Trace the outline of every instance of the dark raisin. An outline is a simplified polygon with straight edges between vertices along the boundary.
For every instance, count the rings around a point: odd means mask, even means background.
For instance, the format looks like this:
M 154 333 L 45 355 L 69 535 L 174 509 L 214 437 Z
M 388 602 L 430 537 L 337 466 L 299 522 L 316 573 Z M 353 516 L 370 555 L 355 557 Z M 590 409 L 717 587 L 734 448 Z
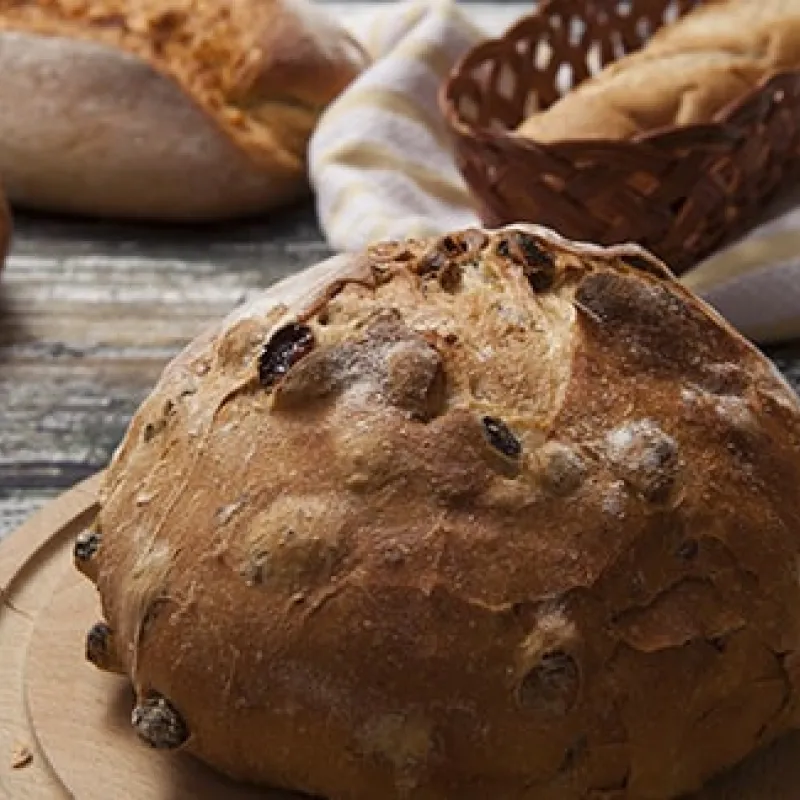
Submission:
M 549 268 L 539 269 L 525 269 L 524 271 L 529 284 L 534 292 L 544 292 L 552 287 L 555 279 L 555 267 Z
M 555 260 L 552 253 L 542 247 L 538 240 L 533 236 L 526 234 L 519 234 L 519 241 L 526 263 L 529 267 L 546 268 L 551 268 L 555 266 Z
M 520 457 L 522 450 L 521 443 L 501 420 L 489 416 L 485 416 L 482 421 L 489 443 L 496 449 L 508 457 L 516 459 Z
M 461 267 L 456 262 L 449 262 L 439 273 L 438 277 L 439 283 L 443 290 L 451 293 L 457 291 L 460 287 L 462 282 L 463 274 Z
M 427 275 L 437 273 L 447 265 L 447 260 L 443 254 L 438 250 L 434 250 L 421 257 L 416 266 L 416 270 L 419 275 Z
M 447 235 L 442 238 L 440 243 L 445 252 L 449 255 L 458 255 L 466 252 L 467 246 L 465 242 L 451 235 Z
M 514 263 L 522 267 L 525 275 L 532 289 L 537 292 L 545 291 L 553 285 L 556 274 L 556 265 L 554 256 L 532 235 L 520 232 L 513 232 L 499 242 L 497 252 L 501 257 L 509 259 Z
M 89 631 L 86 637 L 85 648 L 85 656 L 88 661 L 101 669 L 105 668 L 110 659 L 110 644 L 111 630 L 107 623 L 103 622 L 96 622 Z
M 514 231 L 501 239 L 497 247 L 497 254 L 503 258 L 506 258 L 521 266 L 525 264 L 525 254 L 522 242 L 522 237 L 518 232 Z
M 462 275 L 459 264 L 463 264 L 474 253 L 482 249 L 488 238 L 485 233 L 477 230 L 470 229 L 465 231 L 454 234 L 445 235 L 435 242 L 430 250 L 419 258 L 413 268 L 416 273 L 421 276 L 436 275 L 442 288 L 450 293 L 460 288 Z
M 131 718 L 132 724 L 139 736 L 152 747 L 158 749 L 174 749 L 181 746 L 188 738 L 188 729 L 185 722 L 177 711 L 167 699 L 160 695 L 153 694 L 134 708 Z
M 709 638 L 708 641 L 709 643 L 717 652 L 722 653 L 727 649 L 727 640 L 725 635 L 720 635 Z
M 292 366 L 307 354 L 312 351 L 315 343 L 313 333 L 309 327 L 298 323 L 290 323 L 277 331 L 263 349 L 259 361 L 259 379 L 262 385 L 268 388 L 272 386 L 286 374 Z
M 561 716 L 567 713 L 576 702 L 580 683 L 580 676 L 577 663 L 571 655 L 562 651 L 553 651 L 544 654 L 538 664 L 525 675 L 519 688 L 519 702 L 523 707 L 556 716 Z
M 166 419 L 161 418 L 155 422 L 148 423 L 144 426 L 142 436 L 144 442 L 147 443 L 154 439 L 159 434 L 166 429 L 167 423 Z
M 551 288 L 555 280 L 556 272 L 556 266 L 554 256 L 542 247 L 535 237 L 521 234 L 520 241 L 525 261 L 523 271 L 532 289 L 536 292 L 541 292 Z
M 677 556 L 681 559 L 687 561 L 694 559 L 697 555 L 699 551 L 699 545 L 696 539 L 688 539 L 679 546 L 677 552 Z
M 80 533 L 76 538 L 74 545 L 73 553 L 75 561 L 84 562 L 91 560 L 98 551 L 102 537 L 98 530 L 88 530 Z

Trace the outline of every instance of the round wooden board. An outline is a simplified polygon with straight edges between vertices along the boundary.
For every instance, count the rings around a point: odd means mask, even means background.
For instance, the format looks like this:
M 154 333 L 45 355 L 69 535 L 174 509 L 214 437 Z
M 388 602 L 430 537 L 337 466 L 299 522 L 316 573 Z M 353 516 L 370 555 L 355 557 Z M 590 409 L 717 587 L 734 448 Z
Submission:
M 95 498 L 100 476 L 94 476 L 51 503 L 0 546 L 0 582 L 4 600 L 0 610 L 0 796 L 41 800 L 72 796 L 81 800 L 133 799 L 144 800 L 286 800 L 297 795 L 255 789 L 233 783 L 188 756 L 153 750 L 138 740 L 129 724 L 132 695 L 125 679 L 100 672 L 85 661 L 83 653 L 86 632 L 99 616 L 99 605 L 94 587 L 71 566 L 74 536 L 89 524 L 96 510 Z M 27 765 L 14 767 L 25 749 L 33 756 Z
M 189 757 L 151 750 L 140 742 L 130 728 L 131 691 L 124 679 L 99 672 L 83 660 L 84 634 L 96 620 L 100 611 L 94 588 L 72 568 L 71 556 L 73 537 L 90 522 L 96 510 L 95 499 L 100 476 L 94 476 L 48 505 L 0 546 L 0 795 L 23 800 L 47 800 L 70 796 L 83 800 L 131 797 L 137 800 L 255 800 L 288 800 L 289 794 L 250 789 L 230 782 Z M 785 738 L 714 783 L 692 800 L 798 800 L 800 796 L 800 732 Z M 24 751 L 32 758 L 20 767 Z

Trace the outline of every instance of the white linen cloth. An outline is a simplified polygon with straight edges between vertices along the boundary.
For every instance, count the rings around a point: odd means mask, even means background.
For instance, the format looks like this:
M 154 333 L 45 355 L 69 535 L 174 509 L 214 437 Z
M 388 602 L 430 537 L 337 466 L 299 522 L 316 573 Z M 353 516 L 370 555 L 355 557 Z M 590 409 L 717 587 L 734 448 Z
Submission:
M 325 111 L 309 144 L 309 174 L 316 198 L 318 216 L 329 246 L 338 251 L 358 250 L 371 241 L 440 234 L 452 229 L 479 224 L 466 187 L 456 167 L 437 100 L 440 85 L 458 58 L 484 37 L 498 35 L 531 8 L 531 4 L 457 4 L 450 0 L 406 0 L 387 4 L 340 5 L 326 4 L 363 44 L 373 58 L 372 65 Z M 800 207 L 790 207 L 740 241 L 709 258 L 682 277 L 682 281 L 705 298 L 746 336 L 763 343 L 800 336 Z

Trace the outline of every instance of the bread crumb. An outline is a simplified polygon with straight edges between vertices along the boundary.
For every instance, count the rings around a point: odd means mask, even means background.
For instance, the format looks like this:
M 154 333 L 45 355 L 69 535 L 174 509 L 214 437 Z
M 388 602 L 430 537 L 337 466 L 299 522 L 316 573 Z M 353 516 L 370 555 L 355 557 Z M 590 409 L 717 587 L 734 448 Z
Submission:
M 30 765 L 33 760 L 33 754 L 30 748 L 27 745 L 17 744 L 12 752 L 10 765 L 12 769 L 21 769 Z

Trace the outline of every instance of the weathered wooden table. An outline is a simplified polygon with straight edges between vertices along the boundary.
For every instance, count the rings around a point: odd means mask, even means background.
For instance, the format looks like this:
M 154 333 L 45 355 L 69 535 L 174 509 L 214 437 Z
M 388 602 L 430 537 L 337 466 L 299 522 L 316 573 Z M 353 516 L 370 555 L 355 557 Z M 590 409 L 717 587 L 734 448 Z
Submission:
M 109 224 L 17 215 L 11 256 L 0 276 L 0 537 L 8 533 L 43 502 L 106 465 L 134 410 L 156 379 L 165 362 L 210 321 L 219 318 L 260 288 L 327 255 L 311 205 L 265 220 L 218 227 L 183 228 Z
M 258 290 L 328 254 L 310 204 L 261 221 L 214 227 L 184 228 L 110 224 L 18 215 L 11 257 L 0 277 L 0 537 L 8 533 L 44 502 L 104 466 L 121 437 L 133 411 L 155 381 L 165 362 L 208 323 L 224 314 Z M 769 350 L 779 366 L 800 389 L 800 342 Z

